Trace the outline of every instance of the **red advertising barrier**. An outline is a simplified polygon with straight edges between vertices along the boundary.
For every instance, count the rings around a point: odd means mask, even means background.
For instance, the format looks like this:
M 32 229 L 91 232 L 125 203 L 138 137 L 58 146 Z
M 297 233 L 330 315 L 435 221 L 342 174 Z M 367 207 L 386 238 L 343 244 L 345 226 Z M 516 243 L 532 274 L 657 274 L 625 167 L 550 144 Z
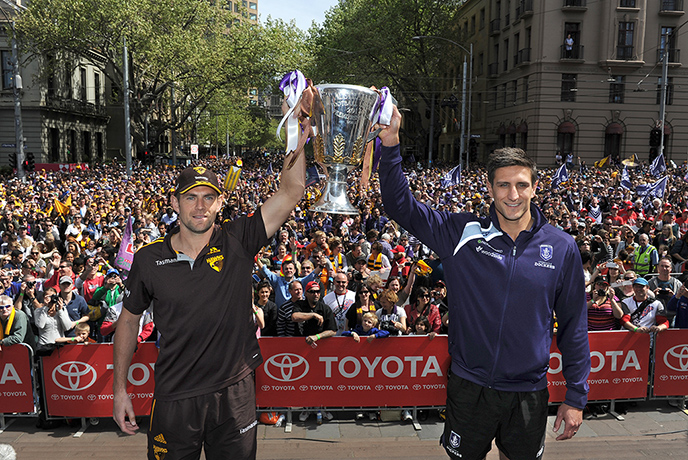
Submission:
M 64 172 L 72 172 L 76 170 L 88 170 L 90 166 L 86 163 L 35 163 L 35 170 L 61 171 Z
M 657 334 L 655 340 L 655 356 L 654 383 L 653 392 L 654 396 L 683 396 L 688 395 L 688 330 L 684 329 L 671 329 Z
M 369 344 L 363 336 L 358 344 L 351 338 L 337 337 L 319 341 L 314 349 L 306 344 L 304 338 L 263 338 L 259 340 L 264 362 L 256 371 L 257 406 L 262 407 L 384 407 L 445 405 L 446 399 L 446 385 L 449 363 L 447 336 L 437 336 L 433 341 L 425 337 L 408 337 L 377 339 Z
M 44 395 L 46 400 L 48 415 L 53 416 L 80 417 L 110 417 L 112 413 L 113 395 L 112 391 L 113 377 L 113 349 L 111 344 L 82 344 L 65 346 L 55 350 L 50 356 L 42 358 L 43 369 Z M 158 351 L 154 343 L 141 343 L 134 354 L 128 376 L 128 390 L 136 415 L 149 415 L 154 388 L 154 378 L 153 373 Z
M 30 413 L 34 412 L 33 388 L 31 377 L 31 365 L 30 348 L 22 344 L 8 346 L 3 346 L 0 352 L 0 396 L 0 413 Z
M 591 357 L 591 370 L 588 380 L 590 391 L 588 397 L 589 401 L 600 400 L 627 399 L 645 398 L 647 394 L 647 381 L 649 373 L 650 334 L 636 334 L 623 331 L 593 332 L 588 333 L 589 338 Z M 566 389 L 562 368 L 561 354 L 554 339 L 550 352 L 550 368 L 548 372 L 548 388 L 550 395 L 549 402 L 564 402 Z

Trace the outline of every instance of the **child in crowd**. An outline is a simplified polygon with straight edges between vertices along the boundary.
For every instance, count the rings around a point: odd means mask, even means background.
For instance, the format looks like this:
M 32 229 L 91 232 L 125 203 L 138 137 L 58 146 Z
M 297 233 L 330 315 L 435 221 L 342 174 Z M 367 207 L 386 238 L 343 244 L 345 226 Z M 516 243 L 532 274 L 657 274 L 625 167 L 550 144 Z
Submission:
M 409 335 L 414 335 L 418 336 L 423 335 L 427 335 L 431 341 L 437 334 L 431 331 L 431 325 L 429 320 L 427 316 L 421 316 L 416 319 L 414 326 L 414 331 Z
M 97 342 L 89 337 L 90 332 L 90 328 L 89 324 L 84 322 L 85 323 L 78 323 L 74 329 L 75 333 L 75 337 L 72 338 L 70 343 L 95 343 Z
M 390 333 L 387 331 L 381 330 L 376 327 L 378 323 L 377 315 L 373 312 L 367 312 L 362 317 L 362 321 L 361 325 L 356 325 L 353 330 L 342 332 L 342 336 L 352 336 L 356 342 L 360 342 L 360 336 L 367 336 L 367 341 L 371 342 L 376 338 L 381 338 L 388 337 Z

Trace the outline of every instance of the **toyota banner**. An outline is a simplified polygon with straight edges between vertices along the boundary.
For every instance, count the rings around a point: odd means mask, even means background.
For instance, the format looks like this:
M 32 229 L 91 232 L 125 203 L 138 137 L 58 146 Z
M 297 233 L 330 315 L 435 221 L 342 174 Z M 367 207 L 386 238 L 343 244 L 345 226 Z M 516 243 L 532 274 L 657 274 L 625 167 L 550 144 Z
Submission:
M 655 360 L 654 381 L 653 396 L 672 396 L 679 395 L 683 396 L 688 395 L 688 330 L 668 330 L 657 334 L 655 346 Z
M 84 417 L 108 417 L 112 416 L 113 396 L 113 344 L 83 344 L 65 346 L 57 349 L 48 357 L 43 358 L 43 370 L 44 392 L 49 416 Z M 128 377 L 128 390 L 136 415 L 149 415 L 154 388 L 154 367 L 158 352 L 154 343 L 140 343 L 130 365 Z
M 31 373 L 31 350 L 25 343 L 11 346 L 3 346 L 0 351 L 0 393 L 2 396 L 0 399 L 0 413 L 34 413 L 33 389 Z
M 375 339 L 371 344 L 362 336 L 359 344 L 351 338 L 337 337 L 319 340 L 313 348 L 302 338 L 261 338 L 259 342 L 264 362 L 256 371 L 256 383 L 257 405 L 261 407 L 289 407 L 312 406 L 335 407 L 384 407 L 444 405 L 446 400 L 446 383 L 450 360 L 447 351 L 447 336 L 438 336 L 431 340 L 426 336 Z

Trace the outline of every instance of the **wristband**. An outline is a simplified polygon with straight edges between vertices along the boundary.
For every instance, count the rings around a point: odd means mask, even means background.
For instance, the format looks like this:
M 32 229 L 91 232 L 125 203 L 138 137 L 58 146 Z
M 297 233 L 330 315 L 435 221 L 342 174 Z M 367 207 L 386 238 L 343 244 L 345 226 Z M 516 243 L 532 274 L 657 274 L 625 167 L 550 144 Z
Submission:
M 19 295 L 21 297 L 23 297 L 24 296 L 24 292 L 20 292 Z
M 320 334 L 316 334 L 316 341 L 319 340 L 320 340 L 321 336 L 320 338 Z
M 632 331 L 635 332 L 638 330 L 638 326 L 635 326 L 634 330 Z
M 253 314 L 257 316 L 257 314 L 258 314 L 256 310 L 253 310 Z

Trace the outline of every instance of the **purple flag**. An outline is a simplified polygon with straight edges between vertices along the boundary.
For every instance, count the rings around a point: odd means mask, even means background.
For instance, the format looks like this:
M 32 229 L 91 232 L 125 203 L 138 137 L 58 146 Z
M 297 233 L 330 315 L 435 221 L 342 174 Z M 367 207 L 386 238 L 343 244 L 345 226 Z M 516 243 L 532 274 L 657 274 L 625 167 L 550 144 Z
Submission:
M 126 229 L 125 229 L 117 256 L 115 260 L 114 265 L 126 271 L 130 270 L 134 255 L 133 242 L 132 235 L 133 231 L 132 229 L 133 217 L 130 217 L 127 223 Z

